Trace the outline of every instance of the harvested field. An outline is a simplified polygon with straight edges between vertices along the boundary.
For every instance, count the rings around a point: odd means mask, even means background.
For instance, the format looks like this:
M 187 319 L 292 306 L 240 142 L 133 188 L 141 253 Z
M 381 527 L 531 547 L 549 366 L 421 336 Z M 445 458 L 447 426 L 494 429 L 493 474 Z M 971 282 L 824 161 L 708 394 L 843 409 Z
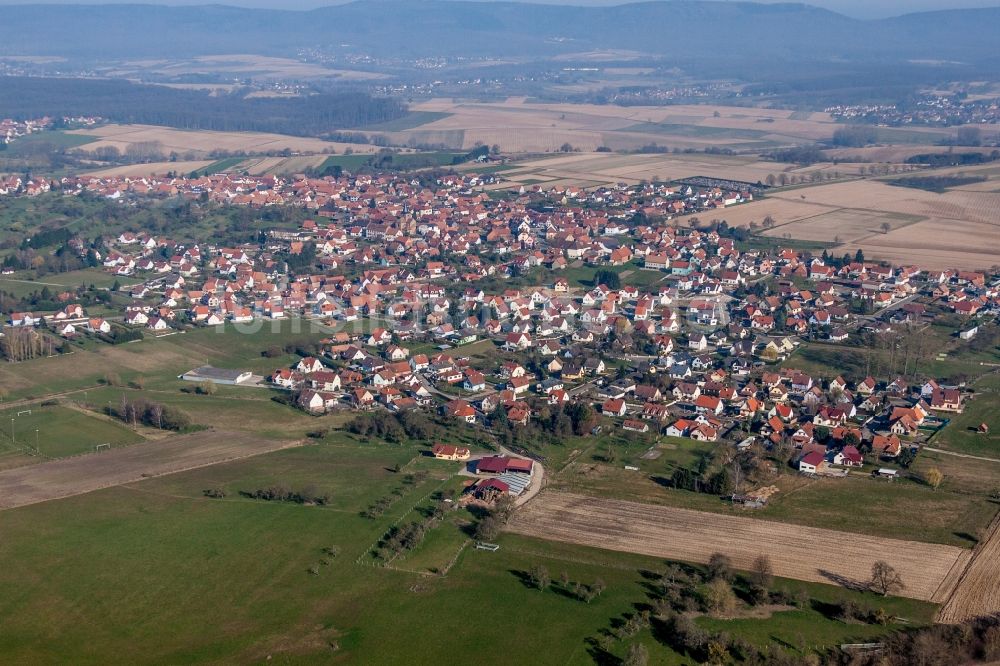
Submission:
M 528 160 L 512 164 L 502 172 L 508 187 L 531 180 L 548 182 L 553 181 L 587 187 L 595 185 L 625 183 L 636 184 L 644 180 L 673 180 L 697 176 L 708 176 L 754 183 L 765 181 L 769 175 L 814 173 L 845 174 L 855 171 L 850 165 L 816 164 L 805 168 L 794 164 L 761 160 L 756 156 L 739 156 L 692 154 L 631 154 L 609 153 L 575 153 Z
M 852 161 L 858 160 L 879 163 L 904 163 L 906 159 L 915 155 L 926 154 L 944 154 L 950 152 L 954 152 L 954 148 L 947 146 L 911 144 L 907 145 L 894 145 L 874 146 L 859 148 L 839 148 L 826 150 L 822 153 L 829 158 L 841 161 L 847 160 Z M 993 148 L 967 148 L 963 147 L 960 152 L 972 152 L 989 153 Z
M 147 125 L 123 125 L 111 124 L 92 129 L 73 130 L 66 133 L 92 137 L 100 139 L 79 149 L 90 152 L 102 147 L 113 146 L 125 153 L 130 144 L 145 142 L 160 142 L 165 153 L 176 152 L 183 155 L 192 153 L 199 157 L 216 150 L 235 152 L 240 151 L 262 153 L 289 150 L 295 152 L 317 154 L 334 150 L 341 152 L 350 147 L 356 152 L 375 152 L 377 147 L 365 144 L 353 144 L 329 142 L 314 138 L 298 137 L 267 133 L 247 132 L 194 131 Z
M 931 218 L 884 234 L 874 234 L 858 242 L 846 244 L 843 250 L 852 253 L 859 247 L 869 256 L 886 260 L 898 264 L 911 263 L 928 269 L 967 268 L 987 268 L 996 264 L 1000 255 L 1000 230 L 997 226 L 963 220 Z
M 179 436 L 118 449 L 19 468 L 0 471 L 0 510 L 86 493 L 104 488 L 243 458 L 297 445 L 294 441 L 268 439 L 244 433 L 207 431 L 189 435 Z
M 860 247 L 869 257 L 900 263 L 912 263 L 926 269 L 944 269 L 957 267 L 982 268 L 993 266 L 1000 251 L 1000 193 L 992 191 L 950 191 L 940 194 L 917 189 L 893 186 L 878 180 L 857 180 L 853 181 L 774 191 L 762 200 L 728 209 L 720 216 L 733 226 L 745 226 L 752 222 L 760 223 L 768 214 L 775 219 L 776 226 L 764 234 L 772 237 L 834 242 L 838 238 L 844 251 L 853 252 Z M 882 223 L 889 223 L 889 233 L 882 233 Z
M 137 60 L 124 63 L 110 74 L 126 78 L 152 74 L 179 77 L 187 75 L 203 75 L 209 72 L 244 77 L 308 79 L 313 78 L 340 78 L 344 80 L 366 80 L 386 78 L 384 74 L 354 70 L 330 69 L 318 64 L 304 62 L 294 59 L 251 54 L 219 54 L 193 57 L 189 59 Z
M 503 102 L 489 103 L 458 102 L 444 98 L 413 105 L 412 111 L 446 113 L 448 117 L 420 126 L 419 135 L 424 142 L 440 142 L 456 138 L 454 132 L 462 131 L 463 144 L 450 147 L 472 148 L 478 140 L 490 145 L 497 143 L 504 152 L 556 151 L 564 142 L 582 150 L 592 150 L 603 144 L 613 149 L 635 149 L 652 142 L 679 148 L 703 148 L 707 146 L 764 147 L 829 138 L 837 126 L 827 114 L 816 113 L 805 116 L 786 110 L 700 105 L 656 107 L 573 104 L 549 104 L 529 102 L 524 98 L 510 98 Z M 402 143 L 417 137 L 416 133 L 403 131 L 390 134 L 393 140 Z
M 899 595 L 939 603 L 948 598 L 971 556 L 970 551 L 956 547 L 868 536 L 749 518 L 556 492 L 545 492 L 516 513 L 509 526 L 510 531 L 534 537 L 691 562 L 706 563 L 711 554 L 718 552 L 728 555 L 736 568 L 748 570 L 757 556 L 763 553 L 770 558 L 776 575 L 800 580 L 856 586 L 864 585 L 876 560 L 885 558 L 899 571 L 906 587 Z
M 977 617 L 1000 612 L 1000 517 L 991 526 L 987 537 L 975 549 L 971 561 L 942 607 L 937 618 L 938 623 L 958 623 Z
M 881 234 L 880 225 L 887 222 L 894 227 L 901 222 L 888 214 L 881 214 L 849 209 L 839 209 L 806 218 L 793 223 L 793 237 L 799 240 L 830 241 L 830 229 L 835 228 L 841 243 L 855 243 L 866 239 L 875 234 Z M 764 232 L 764 236 L 779 237 L 790 232 L 787 226 L 783 225 Z
M 252 175 L 288 175 L 302 172 L 309 168 L 316 168 L 322 165 L 328 157 L 327 155 L 312 155 L 286 158 L 276 157 L 265 158 L 258 160 L 249 160 L 240 165 L 239 169 L 245 169 Z
M 89 176 L 105 177 L 118 176 L 130 176 L 139 177 L 151 175 L 162 175 L 172 171 L 185 175 L 193 171 L 203 169 L 212 164 L 214 160 L 195 160 L 191 161 L 158 162 L 120 166 L 100 169 L 82 174 Z

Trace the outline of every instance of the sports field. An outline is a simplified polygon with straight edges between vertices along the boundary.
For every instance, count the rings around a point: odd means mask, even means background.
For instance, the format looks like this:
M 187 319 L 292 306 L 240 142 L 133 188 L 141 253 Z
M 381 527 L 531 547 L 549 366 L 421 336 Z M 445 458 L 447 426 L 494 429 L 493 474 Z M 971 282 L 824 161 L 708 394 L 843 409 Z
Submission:
M 144 441 L 142 436 L 120 424 L 98 414 L 64 405 L 32 405 L 23 407 L 0 411 L 0 467 L 11 456 L 17 456 L 22 462 L 40 462 L 50 459 L 62 458 L 95 452 L 95 447 L 116 448 Z

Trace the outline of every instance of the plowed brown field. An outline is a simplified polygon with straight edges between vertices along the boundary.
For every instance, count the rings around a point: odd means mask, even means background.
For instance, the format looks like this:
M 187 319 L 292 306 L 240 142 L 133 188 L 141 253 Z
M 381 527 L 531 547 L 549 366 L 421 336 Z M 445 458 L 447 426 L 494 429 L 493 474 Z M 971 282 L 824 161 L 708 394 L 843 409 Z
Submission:
M 190 435 L 178 436 L 117 449 L 18 468 L 0 471 L 0 510 L 86 493 L 103 488 L 134 482 L 149 477 L 164 475 L 261 454 L 296 445 L 292 441 L 269 439 L 249 434 L 209 430 Z
M 704 564 L 713 553 L 720 552 L 729 556 L 737 569 L 750 569 L 755 558 L 762 553 L 770 558 L 776 575 L 801 580 L 859 586 L 869 578 L 873 562 L 886 559 L 899 572 L 906 587 L 900 595 L 939 603 L 948 598 L 970 559 L 970 551 L 952 546 L 905 541 L 808 527 L 765 520 L 556 492 L 544 492 L 517 513 L 509 526 L 510 531 L 534 537 Z
M 968 619 L 1000 612 L 1000 519 L 993 521 L 987 536 L 975 550 L 971 561 L 939 613 L 937 620 L 943 623 L 958 623 Z

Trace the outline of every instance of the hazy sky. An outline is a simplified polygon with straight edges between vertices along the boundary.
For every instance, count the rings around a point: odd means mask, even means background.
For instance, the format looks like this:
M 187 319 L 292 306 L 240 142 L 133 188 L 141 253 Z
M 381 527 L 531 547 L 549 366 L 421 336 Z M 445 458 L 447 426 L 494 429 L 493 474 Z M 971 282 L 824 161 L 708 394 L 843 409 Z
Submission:
M 974 7 L 985 7 L 1000 6 L 1000 0 L 809 0 L 804 4 L 811 4 L 861 18 L 876 18 L 920 11 Z M 342 4 L 342 0 L 154 0 L 144 4 L 187 5 L 222 4 L 247 7 L 297 9 L 308 9 L 335 4 Z M 142 3 L 144 0 L 34 0 L 30 3 L 25 0 L 0 0 L 0 5 L 35 4 L 43 3 L 54 4 L 106 4 L 115 2 Z M 521 0 L 537 2 L 542 1 L 552 4 L 587 5 L 609 5 L 622 4 L 622 0 Z M 783 0 L 757 0 L 764 2 L 777 2 Z

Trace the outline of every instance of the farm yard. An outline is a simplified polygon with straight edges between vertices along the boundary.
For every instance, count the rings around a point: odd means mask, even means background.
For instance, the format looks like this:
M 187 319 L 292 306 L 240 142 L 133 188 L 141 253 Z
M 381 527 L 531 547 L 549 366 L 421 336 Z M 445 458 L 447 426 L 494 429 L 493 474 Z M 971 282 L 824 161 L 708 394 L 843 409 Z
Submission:
M 801 580 L 852 585 L 864 582 L 876 559 L 890 559 L 906 585 L 901 595 L 937 602 L 947 598 L 971 555 L 969 551 L 957 547 L 880 538 L 767 521 L 548 491 L 516 515 L 509 529 L 518 534 L 672 559 L 705 563 L 711 554 L 719 551 L 729 556 L 737 568 L 750 569 L 755 558 L 762 553 L 770 557 L 777 575 Z

